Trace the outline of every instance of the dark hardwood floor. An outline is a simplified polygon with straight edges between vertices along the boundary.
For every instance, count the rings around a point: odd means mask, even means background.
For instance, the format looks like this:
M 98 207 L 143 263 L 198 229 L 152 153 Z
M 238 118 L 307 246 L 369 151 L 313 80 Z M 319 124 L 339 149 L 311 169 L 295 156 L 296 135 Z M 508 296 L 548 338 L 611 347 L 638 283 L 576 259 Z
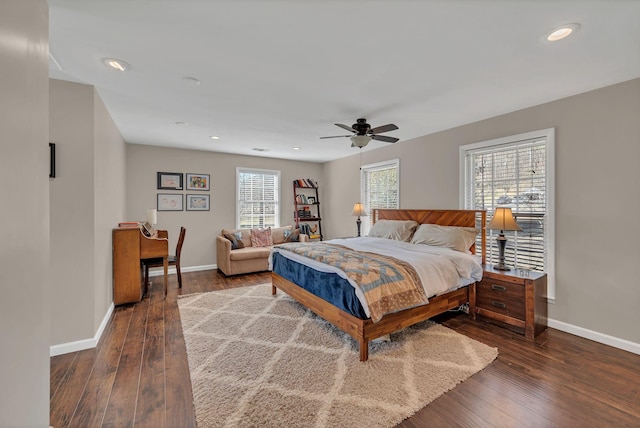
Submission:
M 465 314 L 449 313 L 438 317 L 437 321 L 461 333 L 492 346 L 498 347 L 499 356 L 489 367 L 473 376 L 402 423 L 403 427 L 640 427 L 640 356 L 555 330 L 549 329 L 533 341 L 505 329 L 480 321 L 472 321 Z M 117 307 L 96 348 L 51 358 L 50 405 L 50 422 L 53 427 L 128 427 L 195 427 L 195 421 L 189 373 L 177 304 L 177 295 L 252 285 L 271 281 L 268 273 L 227 278 L 215 271 L 183 273 L 183 289 L 178 291 L 176 275 L 170 275 L 169 294 L 163 301 L 161 277 L 155 277 L 149 294 L 141 303 Z

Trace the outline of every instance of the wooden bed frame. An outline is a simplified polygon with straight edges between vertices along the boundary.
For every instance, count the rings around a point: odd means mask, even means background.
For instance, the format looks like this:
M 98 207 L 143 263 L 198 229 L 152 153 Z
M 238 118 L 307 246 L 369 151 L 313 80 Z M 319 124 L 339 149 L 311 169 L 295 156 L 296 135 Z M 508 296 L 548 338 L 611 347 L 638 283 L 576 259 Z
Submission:
M 278 288 L 301 304 L 354 338 L 359 344 L 360 361 L 366 361 L 368 357 L 368 349 L 369 341 L 415 324 L 462 305 L 469 301 L 468 287 L 464 287 L 436 297 L 430 298 L 429 304 L 386 315 L 378 322 L 374 323 L 369 319 L 360 319 L 338 308 L 277 274 L 272 272 L 272 295 L 276 294 Z M 392 220 L 413 220 L 421 224 L 428 223 L 449 226 L 479 227 L 481 231 L 482 253 L 482 263 L 485 263 L 486 235 L 485 231 L 486 219 L 486 211 L 470 210 L 406 210 L 374 209 L 373 216 L 373 222 L 383 219 Z M 475 254 L 475 244 L 470 250 Z M 478 216 L 480 220 L 479 226 L 477 222 Z

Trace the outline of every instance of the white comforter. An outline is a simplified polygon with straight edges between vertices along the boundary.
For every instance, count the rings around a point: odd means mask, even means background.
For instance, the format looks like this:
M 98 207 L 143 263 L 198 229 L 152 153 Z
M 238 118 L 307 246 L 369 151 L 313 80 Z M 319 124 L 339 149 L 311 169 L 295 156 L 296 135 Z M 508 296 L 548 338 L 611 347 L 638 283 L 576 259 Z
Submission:
M 445 293 L 481 280 L 482 276 L 482 269 L 479 257 L 471 254 L 465 254 L 451 249 L 418 244 L 413 244 L 384 238 L 360 237 L 347 239 L 336 239 L 325 242 L 346 246 L 354 250 L 372 252 L 397 258 L 409 263 L 413 266 L 420 277 L 427 296 L 432 297 Z M 334 272 L 348 280 L 355 289 L 358 297 L 367 315 L 370 316 L 369 309 L 362 293 L 357 285 L 340 269 L 276 247 L 273 252 L 279 252 L 284 256 L 321 272 Z

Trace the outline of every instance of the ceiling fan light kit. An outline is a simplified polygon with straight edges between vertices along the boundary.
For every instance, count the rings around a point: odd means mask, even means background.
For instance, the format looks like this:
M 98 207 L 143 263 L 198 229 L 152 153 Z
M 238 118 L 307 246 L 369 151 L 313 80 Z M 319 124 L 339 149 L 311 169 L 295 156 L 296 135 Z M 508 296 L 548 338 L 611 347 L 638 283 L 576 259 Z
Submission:
M 352 147 L 364 148 L 372 139 L 385 142 L 392 143 L 399 141 L 398 138 L 381 135 L 377 135 L 383 133 L 399 129 L 395 124 L 389 124 L 373 128 L 367 123 L 366 119 L 360 118 L 350 127 L 343 124 L 334 124 L 337 126 L 353 133 L 350 135 L 345 135 L 324 137 L 320 137 L 321 139 L 330 138 L 350 137 L 352 143 Z
M 361 148 L 366 146 L 372 138 L 366 135 L 355 135 L 350 138 L 350 139 L 352 143 L 351 147 L 357 147 Z

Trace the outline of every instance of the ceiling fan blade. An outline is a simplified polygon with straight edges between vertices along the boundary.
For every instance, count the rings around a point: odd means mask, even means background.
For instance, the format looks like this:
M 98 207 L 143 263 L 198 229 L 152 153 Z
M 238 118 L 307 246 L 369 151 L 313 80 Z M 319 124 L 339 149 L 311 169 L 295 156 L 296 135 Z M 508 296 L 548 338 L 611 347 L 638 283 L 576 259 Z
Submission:
M 352 127 L 342 124 L 338 124 L 336 123 L 335 125 L 348 131 L 352 132 L 356 132 Z
M 337 138 L 346 137 L 350 137 L 353 135 L 342 135 L 338 136 L 331 136 L 319 137 L 320 139 Z
M 400 139 L 393 137 L 379 135 L 371 135 L 371 138 L 375 140 L 391 143 L 395 143 L 396 142 Z
M 399 128 L 394 124 L 388 124 L 386 125 L 381 126 L 374 128 L 373 128 L 368 132 L 372 134 L 377 134 L 387 132 L 394 130 L 396 130 Z

